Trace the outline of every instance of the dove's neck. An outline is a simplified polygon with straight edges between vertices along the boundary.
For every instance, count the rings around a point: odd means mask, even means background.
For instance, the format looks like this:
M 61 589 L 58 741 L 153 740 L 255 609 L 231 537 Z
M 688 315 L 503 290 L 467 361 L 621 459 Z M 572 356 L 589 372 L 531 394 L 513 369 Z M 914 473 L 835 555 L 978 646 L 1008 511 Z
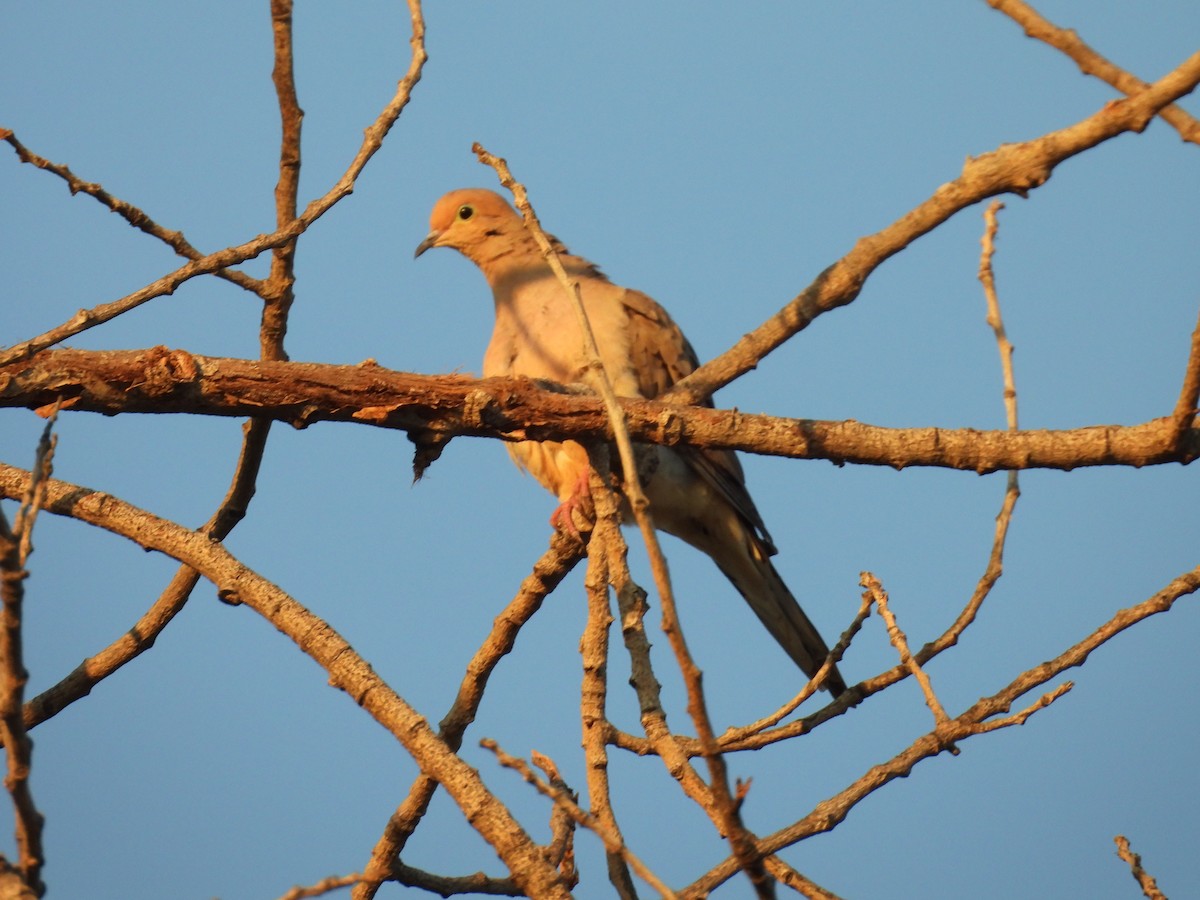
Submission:
M 553 271 L 532 236 L 518 222 L 515 229 L 506 229 L 504 233 L 489 235 L 489 239 L 464 251 L 480 269 L 496 294 L 504 294 L 520 285 L 541 279 L 554 279 Z M 550 241 L 568 275 L 574 278 L 584 277 L 605 279 L 598 268 L 586 259 L 572 255 L 559 240 L 549 235 Z

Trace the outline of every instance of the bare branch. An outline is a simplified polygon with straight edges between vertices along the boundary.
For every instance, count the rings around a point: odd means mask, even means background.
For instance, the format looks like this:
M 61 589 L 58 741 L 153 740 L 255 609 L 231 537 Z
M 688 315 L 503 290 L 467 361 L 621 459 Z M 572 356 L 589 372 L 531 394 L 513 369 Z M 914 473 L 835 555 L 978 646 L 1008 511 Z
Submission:
M 51 476 L 55 439 L 51 432 L 54 421 L 52 417 L 39 440 L 35 468 L 31 474 L 12 528 L 0 510 L 0 674 L 0 737 L 6 750 L 6 770 L 4 785 L 11 798 L 14 812 L 19 875 L 23 884 L 39 897 L 46 892 L 40 874 L 45 861 L 42 834 L 44 818 L 35 805 L 30 784 L 33 745 L 28 736 L 23 716 L 24 690 L 29 677 L 24 662 L 22 626 L 23 620 L 24 582 L 28 576 L 25 566 L 32 549 L 32 531 L 39 511 L 45 503 L 47 486 Z
M 552 808 L 550 819 L 551 840 L 547 847 L 547 854 L 552 863 L 561 868 L 564 880 L 573 889 L 578 883 L 578 873 L 574 866 L 573 852 L 576 823 L 569 811 L 556 804 Z M 551 784 L 557 789 L 566 793 L 574 802 L 578 802 L 578 794 L 572 790 L 562 777 L 557 766 L 551 758 L 532 750 L 531 757 L 532 762 L 544 771 Z M 630 891 L 630 897 L 636 898 L 636 893 Z M 621 861 L 628 878 L 628 870 Z
M 1142 868 L 1140 855 L 1132 851 L 1128 839 L 1122 835 L 1117 835 L 1114 839 L 1118 849 L 1118 856 L 1129 865 L 1132 875 L 1139 884 L 1145 897 L 1149 900 L 1166 900 L 1165 895 L 1159 890 L 1155 879 Z
M 1175 445 L 1179 448 L 1182 462 L 1190 462 L 1197 454 L 1196 448 L 1190 446 L 1189 438 L 1192 433 L 1196 423 L 1198 399 L 1200 399 L 1200 317 L 1192 333 L 1188 360 L 1179 396 L 1172 414 L 1172 421 Z
M 326 671 L 331 685 L 346 693 L 401 742 L 424 772 L 444 786 L 479 834 L 493 846 L 519 885 L 532 897 L 568 897 L 568 892 L 528 834 L 480 780 L 478 773 L 455 755 L 411 706 L 390 688 L 335 630 L 287 594 L 240 563 L 221 544 L 204 535 L 158 517 L 109 495 L 55 480 L 47 483 L 46 511 L 75 518 L 130 539 L 146 549 L 161 552 L 198 571 L 215 584 L 221 596 L 242 603 L 269 621 Z M 0 496 L 19 496 L 30 480 L 28 473 L 0 463 Z
M 457 375 L 429 376 L 390 371 L 369 361 L 356 366 L 242 360 L 201 356 L 159 347 L 140 351 L 49 350 L 25 362 L 0 366 L 0 407 L 42 408 L 62 398 L 62 409 L 105 413 L 186 413 L 235 417 L 258 416 L 302 427 L 321 421 L 357 422 L 378 427 L 435 434 L 497 437 L 507 440 L 575 440 L 586 443 L 611 439 L 608 417 L 598 399 L 520 377 L 477 380 Z M 895 467 L 933 466 L 985 473 L 1007 469 L 1071 469 L 1100 465 L 1143 466 L 1187 461 L 1200 453 L 1200 429 L 1192 427 L 1179 445 L 1171 416 L 1131 426 L 1099 425 L 1067 430 L 990 431 L 973 429 L 885 428 L 851 420 L 838 422 L 788 418 L 621 398 L 631 437 L 640 442 L 737 450 L 776 456 Z
M 880 232 L 860 239 L 849 253 L 823 271 L 812 284 L 767 321 L 738 341 L 735 345 L 670 388 L 660 399 L 696 403 L 756 366 L 768 354 L 826 312 L 853 302 L 874 270 L 887 259 L 964 209 L 989 197 L 1011 192 L 1023 197 L 1047 181 L 1058 164 L 1127 131 L 1139 132 L 1165 107 L 1193 90 L 1200 81 L 1200 53 L 1195 53 L 1169 74 L 1132 97 L 1111 101 L 1093 115 L 1073 125 L 1021 143 L 1005 143 L 993 151 L 967 160 L 959 177 L 940 186 L 933 195 Z
M 1012 431 L 1018 431 L 1017 397 L 1013 365 L 1013 346 L 1009 340 L 1003 322 L 996 288 L 993 264 L 996 237 L 998 229 L 997 214 L 1005 205 L 995 199 L 984 212 L 985 230 L 981 242 L 982 248 L 978 277 L 983 287 L 987 305 L 987 322 L 995 334 L 1001 362 L 1004 390 L 1003 394 L 1008 428 Z
M 542 602 L 574 567 L 583 554 L 579 543 L 568 536 L 556 533 L 551 538 L 550 547 L 537 562 L 517 593 L 492 624 L 492 629 L 469 662 L 454 702 L 438 726 L 438 735 L 453 751 L 461 747 L 463 735 L 475 719 L 489 678 L 501 660 L 516 646 L 517 634 L 541 607 Z M 396 859 L 422 820 L 438 787 L 438 781 L 422 772 L 409 788 L 407 797 L 394 813 L 372 851 L 362 877 L 362 896 L 374 896 L 382 883 L 404 868 Z
M 998 692 L 979 701 L 952 722 L 974 734 L 993 730 L 979 723 L 1008 712 L 1017 698 L 1054 678 L 1067 669 L 1083 665 L 1090 654 L 1125 630 L 1150 616 L 1166 612 L 1181 598 L 1200 590 L 1200 566 L 1177 577 L 1155 594 L 1131 608 L 1118 611 L 1106 623 L 1057 657 L 1024 672 Z M 807 717 L 774 730 L 732 741 L 724 748 L 727 752 L 759 749 L 768 744 L 810 731 L 846 710 L 844 698 Z M 899 666 L 853 687 L 852 692 L 874 693 L 908 675 L 907 667 Z M 655 752 L 654 744 L 615 732 L 617 745 L 639 754 Z M 701 755 L 701 746 L 695 739 L 676 736 L 673 747 L 686 758 Z M 1067 683 L 1051 692 L 1050 702 L 1069 690 L 1071 685 Z M 811 826 L 826 821 L 814 814 L 809 817 Z M 833 822 L 826 827 L 814 827 L 811 833 L 828 830 L 837 824 Z M 938 740 L 944 740 L 954 729 L 944 729 Z M 1043 704 L 1044 698 L 1027 712 L 1031 713 Z M 950 747 L 939 744 L 934 754 Z M 915 656 L 920 661 L 928 646 Z M 1014 717 L 1008 724 L 1023 724 Z M 779 847 L 769 847 L 771 853 Z
M 654 673 L 650 655 L 650 643 L 645 631 L 646 593 L 632 580 L 626 560 L 627 547 L 620 532 L 617 496 L 605 485 L 605 468 L 600 466 L 601 476 L 598 485 L 605 490 L 593 490 L 596 518 L 591 540 L 607 549 L 609 576 L 617 596 L 622 634 L 631 662 L 631 682 L 637 695 L 646 745 L 661 758 L 668 772 L 680 785 L 686 795 L 704 809 L 710 809 L 711 800 L 707 786 L 688 762 L 688 758 L 681 752 L 672 735 L 662 703 L 661 686 Z M 611 744 L 619 732 L 608 723 L 606 739 Z
M 500 878 L 492 877 L 480 872 L 465 876 L 448 876 L 438 875 L 397 862 L 393 868 L 393 880 L 402 885 L 419 888 L 446 897 L 458 894 L 477 894 L 497 896 L 525 897 L 525 893 L 512 878 Z
M 185 605 L 199 580 L 200 574 L 184 565 L 177 572 L 158 598 L 130 629 L 107 647 L 82 662 L 67 676 L 25 704 L 24 718 L 26 727 L 32 728 L 60 712 L 72 703 L 90 694 L 94 687 L 123 666 L 154 646 L 157 638 Z M 269 419 L 248 420 L 243 427 L 244 438 L 238 463 L 229 488 L 219 507 L 200 530 L 215 540 L 223 540 L 244 516 L 253 493 L 269 427 Z
M 906 635 L 899 627 L 895 617 L 890 608 L 887 594 L 876 577 L 869 572 L 862 572 L 860 583 L 872 598 L 886 625 L 888 636 L 900 657 L 901 665 L 905 666 L 917 681 L 938 726 L 945 724 L 949 718 L 943 706 L 936 696 L 928 676 L 914 658 L 909 648 Z
M 588 618 L 580 643 L 583 671 L 580 706 L 582 742 L 586 767 L 588 801 L 592 816 L 610 838 L 605 842 L 609 879 L 621 900 L 636 900 L 637 893 L 630 874 L 626 858 L 609 844 L 625 845 L 612 805 L 608 774 L 608 757 L 605 725 L 607 721 L 607 681 L 610 628 L 613 620 L 609 599 L 610 572 L 608 538 L 612 532 L 612 528 L 600 528 L 588 544 L 588 568 L 585 584 L 588 602 Z M 590 474 L 593 494 L 607 490 L 594 468 Z
M 91 196 L 139 230 L 166 243 L 180 256 L 192 260 L 200 259 L 205 255 L 189 243 L 181 231 L 168 229 L 160 225 L 138 207 L 113 196 L 98 183 L 84 181 L 72 172 L 68 166 L 52 162 L 29 150 L 10 129 L 0 127 L 0 138 L 12 146 L 21 162 L 27 163 L 58 176 L 64 180 L 72 194 L 82 193 Z M 214 271 L 213 274 L 256 294 L 261 290 L 262 283 L 246 273 L 227 268 Z
M 82 662 L 70 675 L 31 701 L 25 708 L 26 727 L 31 727 L 58 713 L 69 704 L 89 694 L 98 683 L 154 645 L 156 638 L 186 603 L 200 576 L 185 566 L 179 570 L 154 604 L 125 635 L 98 653 Z M 291 4 L 286 0 L 275 0 L 272 6 L 276 61 L 273 75 L 279 99 L 283 129 L 280 176 L 276 190 L 277 222 L 282 230 L 295 219 L 300 157 L 299 144 L 301 112 L 296 101 L 291 52 Z M 227 495 L 202 531 L 221 541 L 244 516 L 256 481 L 271 423 L 270 418 L 260 417 L 246 423 L 238 464 Z M 260 333 L 263 359 L 287 360 L 283 347 L 287 316 L 292 300 L 294 242 L 285 242 L 276 247 L 269 280 L 242 284 L 265 297 Z M 414 8 L 414 62 L 400 88 L 405 104 L 424 62 L 423 27 L 418 4 Z M 393 100 L 395 117 L 404 106 Z M 360 149 L 361 167 L 369 158 Z M 137 212 L 135 208 L 122 206 L 118 211 Z M 373 139 L 381 141 L 386 128 Z M 376 126 L 387 117 L 386 109 Z
M 309 886 L 296 886 L 280 896 L 279 900 L 303 900 L 314 897 L 322 896 L 340 888 L 352 886 L 360 880 L 361 876 L 356 873 L 343 876 L 331 876 Z
M 3 616 L 0 620 L 0 741 L 7 747 L 8 785 L 17 812 L 20 871 L 0 859 L 1 894 L 19 888 L 7 879 L 19 871 L 41 892 L 40 814 L 17 796 L 27 784 L 30 742 L 25 731 L 59 711 L 150 646 L 186 601 L 200 577 L 210 578 L 228 603 L 246 605 L 271 622 L 328 672 L 330 684 L 346 692 L 397 737 L 422 770 L 380 837 L 363 874 L 336 876 L 290 890 L 281 900 L 297 900 L 352 886 L 356 900 L 368 900 L 387 879 L 439 894 L 566 897 L 574 887 L 573 839 L 576 821 L 596 831 L 608 849 L 613 882 L 622 898 L 636 898 L 629 867 L 641 864 L 625 845 L 609 793 L 609 745 L 655 754 L 730 843 L 730 857 L 679 894 L 699 898 L 744 870 L 761 898 L 773 896 L 776 881 L 809 897 L 837 899 L 774 854 L 837 825 L 870 793 L 970 737 L 1022 724 L 1071 690 L 1071 682 L 1044 687 L 1118 633 L 1200 588 L 1200 568 L 1181 577 L 1050 661 L 1017 674 L 1009 684 L 952 718 L 935 694 L 923 666 L 964 634 L 1002 573 L 1005 541 L 1019 492 L 1018 469 L 1189 463 L 1200 454 L 1200 321 L 1196 329 L 1178 398 L 1171 415 L 1132 427 L 1098 426 L 1067 431 L 1019 431 L 1011 347 L 1000 314 L 992 268 L 998 201 L 988 209 L 980 273 L 1003 366 L 1007 431 L 884 429 L 858 423 L 774 418 L 687 406 L 735 379 L 826 311 L 853 302 L 877 266 L 969 205 L 1008 191 L 1025 196 L 1070 157 L 1161 116 L 1191 142 L 1200 143 L 1200 123 L 1171 102 L 1200 83 L 1200 53 L 1152 86 L 1139 81 L 1017 0 L 988 0 L 1038 37 L 1130 96 L 1069 127 L 968 160 L 961 174 L 888 228 L 864 238 L 767 322 L 656 402 L 585 396 L 519 379 L 426 378 L 385 371 L 372 362 L 356 367 L 289 365 L 285 349 L 297 237 L 347 193 L 406 105 L 426 61 L 420 0 L 410 0 L 412 60 L 395 96 L 371 127 L 347 172 L 326 194 L 298 213 L 301 122 L 293 68 L 292 0 L 270 0 L 275 46 L 274 79 L 282 127 L 274 232 L 207 256 L 103 188 L 31 153 L 4 127 L 0 132 L 22 161 L 46 169 L 191 261 L 132 295 L 81 312 L 59 327 L 0 353 L 0 407 L 61 408 L 105 413 L 146 412 L 248 416 L 237 473 L 221 506 L 198 534 L 109 496 L 49 479 L 48 463 L 33 477 L 0 463 L 0 496 L 44 496 L 47 510 L 96 525 L 180 560 L 183 565 L 163 594 L 128 633 L 34 700 L 23 704 L 20 619 L 24 570 L 38 499 L 12 530 L 0 514 Z M 550 846 L 537 845 L 457 753 L 495 667 L 513 647 L 519 630 L 582 555 L 572 537 L 558 534 L 467 667 L 457 697 L 436 732 L 325 623 L 228 554 L 220 542 L 246 513 L 273 421 L 303 426 L 319 421 L 345 421 L 404 430 L 427 452 L 461 433 L 510 440 L 577 440 L 594 449 L 592 492 L 598 518 L 589 544 L 589 621 L 583 640 L 582 726 L 590 809 L 584 809 L 548 761 L 545 780 L 492 745 L 498 755 L 553 799 Z M 725 449 L 902 468 L 910 464 L 1010 474 L 985 572 L 948 631 L 913 654 L 877 580 L 864 572 L 864 604 L 813 682 L 773 714 L 716 738 L 705 706 L 701 673 L 690 656 L 676 612 L 666 563 L 640 492 L 631 441 Z M 740 809 L 750 782 L 731 781 L 723 754 L 800 736 L 911 674 L 920 684 L 937 723 L 929 733 L 787 827 L 761 839 L 742 824 Z M 260 328 L 261 362 L 219 360 L 161 348 L 131 353 L 36 352 L 166 293 L 200 274 L 214 274 L 255 292 L 265 301 Z M 623 454 L 626 489 L 646 541 L 663 606 L 663 625 L 683 672 L 695 739 L 669 731 L 644 627 L 645 594 L 629 574 L 611 473 L 594 462 L 615 442 Z M 472 825 L 496 850 L 513 877 L 438 875 L 407 866 L 398 857 L 443 784 Z M 901 661 L 807 718 L 780 726 L 809 696 L 867 620 L 873 595 Z M 612 584 L 644 728 L 644 737 L 627 736 L 607 720 Z M 1120 835 L 1116 846 L 1149 898 L 1163 896 Z M 271 249 L 271 276 L 261 282 L 229 267 Z M 490 160 L 514 191 L 535 235 L 544 241 L 534 213 L 501 161 Z M 709 784 L 693 761 L 700 755 L 708 763 Z M 593 365 L 607 382 L 593 343 Z
M 1071 667 L 1081 665 L 1093 651 L 1126 629 L 1150 616 L 1169 610 L 1180 598 L 1200 590 L 1200 566 L 1175 579 L 1151 597 L 1129 609 L 1119 611 L 1104 625 L 1054 659 L 1025 671 L 1001 690 L 979 701 L 959 715 L 939 725 L 888 761 L 873 767 L 852 784 L 831 798 L 817 805 L 811 813 L 793 824 L 758 840 L 759 853 L 771 854 L 815 834 L 833 830 L 862 799 L 895 779 L 907 776 L 919 762 L 949 751 L 969 737 L 989 733 L 999 728 L 1023 724 L 1029 715 L 1047 706 L 1070 689 L 1070 682 L 1059 686 L 1017 715 L 994 721 L 989 721 L 1008 712 L 1016 699 Z M 739 868 L 738 860 L 730 857 L 680 893 L 685 899 L 705 896 L 717 886 L 735 875 Z
M 1054 25 L 1021 0 L 987 0 L 990 6 L 1008 16 L 1023 28 L 1026 35 L 1061 51 L 1075 62 L 1082 73 L 1101 79 L 1128 96 L 1146 89 L 1148 85 L 1125 70 L 1113 64 L 1083 41 L 1073 29 L 1065 29 Z M 1178 131 L 1183 140 L 1200 144 L 1200 122 L 1180 107 L 1173 104 L 1162 109 L 1159 115 Z
M 773 855 L 765 858 L 765 863 L 772 876 L 780 883 L 794 890 L 810 900 L 841 900 L 839 896 L 817 884 L 787 864 L 779 856 Z
M 955 644 L 967 628 L 974 622 L 980 608 L 1003 572 L 1003 557 L 1009 528 L 1020 493 L 1017 471 L 1009 471 L 1003 503 L 997 517 L 988 563 L 971 597 L 950 627 L 938 638 L 924 646 L 915 656 L 915 661 L 921 665 Z M 987 320 L 995 335 L 1001 362 L 1006 416 L 1010 433 L 1018 435 L 1018 407 L 1014 369 L 1012 361 L 1013 349 L 1003 324 L 993 269 L 998 212 L 1004 206 L 995 200 L 985 212 L 985 230 L 981 242 L 981 257 L 978 276 L 983 286 L 988 309 Z M 903 678 L 909 671 L 904 663 L 864 684 L 864 690 L 874 693 Z
M 297 98 L 294 76 L 292 37 L 292 0 L 270 0 L 274 42 L 274 63 L 272 77 L 276 90 L 281 122 L 281 138 L 279 176 L 275 190 L 277 228 L 282 228 L 297 216 L 297 198 L 301 161 L 301 129 L 303 114 Z M 270 274 L 263 294 L 265 302 L 260 329 L 261 356 L 265 359 L 287 359 L 282 343 L 287 329 L 287 316 L 293 301 L 295 239 L 273 248 Z
M 972 729 L 972 734 L 982 734 L 1007 727 L 1023 725 L 1031 715 L 1040 710 L 1045 708 L 1073 689 L 1075 683 L 1067 681 L 1040 697 L 1031 705 L 1016 713 L 1006 717 L 988 720 L 977 725 Z
M 627 547 L 620 530 L 619 499 L 607 484 L 607 464 L 594 453 L 591 460 L 600 477 L 592 484 L 596 516 L 592 539 L 606 549 L 610 581 L 617 595 L 623 638 L 631 659 L 632 683 L 638 697 L 642 723 L 647 739 L 661 758 L 669 773 L 679 784 L 689 798 L 712 816 L 713 802 L 709 787 L 689 764 L 687 758 L 679 750 L 669 726 L 661 698 L 661 686 L 653 671 L 650 655 L 650 644 L 645 632 L 646 593 L 633 580 L 627 565 Z M 615 731 L 610 724 L 607 740 L 612 742 Z
M 817 691 L 827 669 L 839 662 L 869 616 L 873 600 L 868 592 L 861 597 L 860 607 L 850 625 L 843 632 L 823 665 L 798 694 L 770 715 L 740 727 L 732 727 L 720 736 L 721 747 L 731 749 L 741 744 L 748 738 L 776 725 L 793 712 Z M 845 697 L 831 703 L 847 709 L 858 701 Z M 854 694 L 856 689 L 852 686 L 848 693 Z M 798 736 L 802 731 L 790 736 Z
M 17 344 L 0 353 L 0 365 L 27 358 L 42 350 L 107 321 L 155 298 L 173 293 L 179 287 L 196 276 L 215 273 L 292 242 L 314 222 L 351 192 L 361 171 L 382 145 L 384 139 L 409 101 L 412 90 L 420 79 L 423 66 L 427 58 L 424 46 L 424 25 L 419 0 L 408 0 L 413 32 L 410 41 L 412 56 L 408 70 L 399 82 L 396 93 L 370 126 L 365 129 L 363 142 L 344 174 L 324 195 L 310 202 L 301 214 L 273 232 L 201 257 L 120 299 L 77 312 L 70 320 L 38 336 Z
M 577 540 L 555 532 L 548 550 L 534 565 L 531 573 L 523 582 L 518 592 L 494 621 L 492 629 L 468 664 L 457 695 L 450 709 L 440 722 L 438 736 L 453 750 L 460 748 L 465 731 L 473 721 L 491 674 L 504 656 L 513 650 L 519 631 L 541 607 L 543 601 L 574 567 L 581 557 L 582 549 Z M 373 896 L 381 884 L 403 868 L 396 859 L 425 814 L 438 785 L 437 780 L 423 772 L 414 781 L 405 800 L 391 817 L 364 870 L 361 889 L 365 897 Z
M 576 822 L 596 834 L 611 853 L 619 854 L 634 870 L 639 876 L 658 891 L 661 897 L 673 900 L 677 895 L 649 869 L 624 843 L 619 834 L 612 833 L 594 816 L 581 809 L 568 792 L 539 778 L 524 761 L 503 751 L 494 740 L 485 739 L 480 742 L 482 746 L 495 754 L 500 764 L 519 773 L 526 782 L 534 786 L 536 790 L 567 811 Z

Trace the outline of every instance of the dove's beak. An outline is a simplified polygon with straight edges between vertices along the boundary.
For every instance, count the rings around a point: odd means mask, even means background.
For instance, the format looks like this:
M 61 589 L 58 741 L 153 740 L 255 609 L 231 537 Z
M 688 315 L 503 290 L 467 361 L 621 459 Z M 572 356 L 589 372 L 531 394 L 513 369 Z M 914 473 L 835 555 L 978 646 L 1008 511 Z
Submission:
M 417 247 L 414 254 L 414 259 L 422 255 L 427 250 L 437 245 L 437 241 L 441 236 L 441 232 L 433 229 Z

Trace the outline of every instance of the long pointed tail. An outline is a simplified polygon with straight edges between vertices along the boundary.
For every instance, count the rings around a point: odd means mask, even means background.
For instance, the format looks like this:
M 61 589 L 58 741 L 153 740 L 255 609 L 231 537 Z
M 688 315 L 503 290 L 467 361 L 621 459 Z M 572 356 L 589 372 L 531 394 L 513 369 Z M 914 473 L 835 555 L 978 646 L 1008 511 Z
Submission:
M 748 545 L 732 546 L 727 542 L 718 551 L 708 550 L 709 554 L 732 584 L 738 589 L 756 615 L 775 639 L 794 661 L 810 678 L 814 676 L 829 654 L 829 647 L 796 600 L 772 564 L 760 542 L 751 535 L 746 535 Z M 821 684 L 836 698 L 847 690 L 847 685 L 835 665 Z
M 769 561 L 773 551 L 758 513 L 742 482 L 741 471 L 733 455 L 716 455 L 699 452 L 684 454 L 664 448 L 656 448 L 650 458 L 656 463 L 645 482 L 655 523 L 708 555 L 737 589 L 773 637 L 811 679 L 830 653 L 828 646 Z M 822 685 L 836 697 L 848 689 L 840 673 L 833 666 Z

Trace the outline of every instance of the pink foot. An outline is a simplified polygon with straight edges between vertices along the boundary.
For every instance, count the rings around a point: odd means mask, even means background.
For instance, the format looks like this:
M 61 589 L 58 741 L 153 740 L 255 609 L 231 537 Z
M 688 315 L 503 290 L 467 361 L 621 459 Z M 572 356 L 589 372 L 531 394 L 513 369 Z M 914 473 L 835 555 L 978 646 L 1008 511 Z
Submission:
M 586 515 L 590 494 L 588 487 L 588 472 L 586 468 L 580 475 L 575 484 L 569 497 L 560 504 L 552 514 L 549 521 L 552 526 L 581 538 L 580 532 L 574 520 L 574 512 L 578 509 Z

